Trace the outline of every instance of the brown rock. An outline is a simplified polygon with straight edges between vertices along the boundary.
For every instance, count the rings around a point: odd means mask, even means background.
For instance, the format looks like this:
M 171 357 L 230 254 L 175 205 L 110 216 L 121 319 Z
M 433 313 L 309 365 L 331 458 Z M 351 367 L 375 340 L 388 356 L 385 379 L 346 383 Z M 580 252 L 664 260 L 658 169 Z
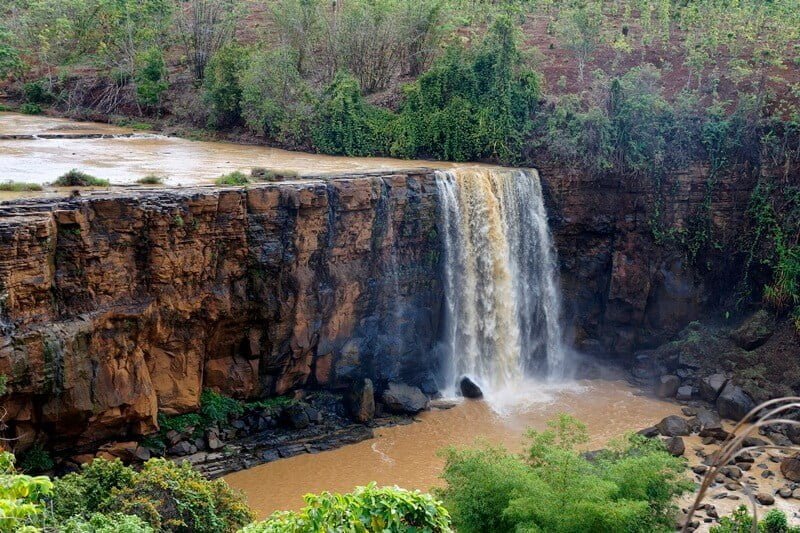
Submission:
M 794 482 L 800 482 L 800 454 L 797 454 L 790 456 L 783 459 L 780 464 L 780 470 L 783 476 L 788 480 Z

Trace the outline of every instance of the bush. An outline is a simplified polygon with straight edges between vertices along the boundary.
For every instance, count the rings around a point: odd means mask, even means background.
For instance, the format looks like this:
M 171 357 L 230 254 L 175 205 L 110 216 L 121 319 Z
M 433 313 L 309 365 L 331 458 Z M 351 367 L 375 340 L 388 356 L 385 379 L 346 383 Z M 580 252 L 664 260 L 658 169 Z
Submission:
M 212 424 L 227 425 L 231 419 L 240 416 L 244 413 L 244 405 L 240 402 L 234 399 L 215 392 L 205 388 L 201 395 L 201 409 L 200 413 L 203 418 L 203 424 L 207 426 Z
M 392 117 L 390 112 L 370 105 L 363 98 L 357 81 L 348 74 L 340 72 L 326 89 L 317 107 L 312 136 L 315 148 L 322 153 L 352 156 L 366 156 L 387 153 L 389 144 L 389 128 Z
M 392 487 L 377 488 L 374 483 L 364 487 L 358 487 L 354 492 L 347 494 L 333 494 L 325 492 L 320 495 L 307 495 L 305 499 L 307 506 L 297 512 L 277 512 L 264 522 L 248 525 L 240 533 L 315 533 L 323 531 L 361 531 L 365 532 L 404 531 L 425 531 L 433 533 L 444 533 L 452 531 L 448 512 L 441 504 L 428 494 Z
M 155 175 L 151 174 L 137 180 L 137 184 L 150 185 L 160 185 L 164 183 L 165 179 L 163 176 Z
M 257 54 L 242 75 L 241 84 L 242 95 L 241 102 L 242 115 L 247 126 L 254 134 L 266 136 L 283 144 L 295 147 L 308 145 L 315 100 L 310 88 L 296 68 L 297 60 L 287 51 L 282 49 L 273 52 Z
M 140 471 L 135 473 L 130 483 L 118 489 L 113 489 L 107 510 L 137 516 L 157 530 L 172 532 L 199 533 L 219 533 L 236 531 L 252 521 L 255 517 L 245 503 L 243 495 L 234 491 L 222 480 L 208 481 L 186 461 L 179 465 L 165 459 L 150 459 Z
M 71 473 L 55 481 L 52 498 L 54 516 L 60 521 L 73 517 L 79 517 L 88 520 L 94 512 L 106 510 L 111 503 L 112 491 L 128 486 L 133 482 L 135 472 L 130 468 L 123 465 L 119 459 L 108 461 L 101 459 L 96 459 L 89 463 L 83 465 L 80 472 Z
M 540 78 L 533 71 L 525 67 L 517 47 L 518 31 L 507 16 L 501 16 L 494 24 L 484 41 L 474 49 L 452 48 L 415 82 L 406 88 L 405 101 L 395 128 L 391 150 L 393 155 L 404 157 L 432 157 L 451 160 L 471 160 L 490 158 L 503 162 L 513 162 L 522 159 L 525 138 L 532 128 L 532 114 L 536 107 L 540 92 Z
M 41 191 L 44 189 L 41 185 L 33 183 L 9 181 L 4 183 L 0 183 L 0 191 L 19 192 L 24 192 Z
M 104 187 L 109 185 L 109 181 L 104 179 L 100 179 L 76 169 L 72 169 L 58 178 L 52 185 L 63 187 L 72 186 L 82 187 L 89 186 L 99 186 Z
M 60 529 L 61 533 L 155 533 L 154 529 L 140 518 L 136 516 L 126 515 L 115 513 L 107 514 L 95 513 L 87 519 L 79 517 L 73 517 L 65 521 Z
M 53 102 L 53 96 L 49 89 L 45 85 L 45 81 L 40 80 L 29 82 L 24 84 L 23 91 L 24 96 L 27 103 L 36 104 L 47 104 Z
M 137 99 L 140 104 L 150 107 L 156 108 L 160 107 L 162 95 L 168 89 L 167 72 L 162 52 L 157 48 L 153 47 L 142 53 L 137 59 L 139 64 L 134 77 L 136 83 Z
M 33 528 L 32 524 L 40 524 L 45 508 L 45 499 L 52 489 L 52 483 L 48 478 L 43 476 L 33 477 L 26 475 L 17 474 L 14 468 L 15 457 L 10 453 L 3 450 L 0 454 L 0 533 L 23 532 L 37 532 L 39 528 Z
M 40 105 L 35 103 L 25 102 L 20 107 L 20 112 L 24 114 L 33 115 L 37 115 L 42 113 L 42 109 Z
M 248 62 L 248 52 L 243 48 L 237 45 L 228 45 L 217 52 L 209 62 L 206 68 L 203 86 L 204 90 L 204 98 L 209 107 L 209 126 L 220 129 L 232 127 L 241 123 L 240 103 L 242 95 L 240 83 L 240 76 Z
M 710 527 L 710 533 L 751 533 L 753 526 L 753 517 L 750 515 L 746 506 L 742 505 L 730 515 L 721 518 L 719 525 Z M 789 526 L 785 513 L 777 509 L 771 509 L 758 524 L 758 531 L 761 533 L 800 533 L 800 527 L 793 526 Z
M 554 533 L 579 531 L 640 532 L 672 531 L 673 525 L 671 500 L 690 486 L 681 477 L 684 462 L 669 455 L 660 442 L 633 438 L 589 462 L 574 449 L 587 440 L 585 426 L 563 414 L 559 419 L 550 422 L 548 431 L 529 432 L 530 446 L 527 460 L 495 448 L 456 451 L 449 449 L 443 476 L 449 486 L 437 492 L 452 515 L 455 528 L 460 532 L 499 531 L 545 531 Z
M 36 444 L 22 455 L 18 466 L 26 473 L 41 473 L 51 470 L 54 466 L 54 462 L 50 454 L 40 444 Z
M 250 179 L 243 173 L 239 171 L 234 171 L 234 172 L 221 176 L 215 180 L 215 184 L 221 186 L 226 185 L 239 186 L 246 185 L 250 183 Z

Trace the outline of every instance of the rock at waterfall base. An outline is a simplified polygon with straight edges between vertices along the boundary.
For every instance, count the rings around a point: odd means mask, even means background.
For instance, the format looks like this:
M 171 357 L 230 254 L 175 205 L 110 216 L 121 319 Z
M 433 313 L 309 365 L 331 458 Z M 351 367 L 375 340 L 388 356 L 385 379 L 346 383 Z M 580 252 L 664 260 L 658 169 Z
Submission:
M 461 395 L 466 398 L 475 399 L 479 399 L 483 397 L 483 393 L 480 387 L 472 380 L 467 376 L 462 376 L 459 381 L 459 388 Z
M 673 375 L 665 375 L 660 378 L 656 388 L 656 395 L 660 398 L 670 398 L 675 397 L 680 386 L 680 377 Z
M 751 410 L 755 407 L 755 403 L 749 395 L 740 387 L 728 381 L 717 399 L 716 404 L 717 409 L 721 417 L 736 420 L 741 420 Z
M 373 419 L 375 414 L 375 404 L 373 383 L 370 379 L 366 378 L 353 384 L 346 398 L 347 406 L 352 418 L 357 421 L 363 423 Z
M 686 436 L 690 434 L 688 422 L 684 419 L 676 415 L 671 415 L 666 417 L 660 422 L 656 426 L 661 434 L 662 435 L 668 437 Z
M 384 404 L 391 412 L 415 414 L 428 408 L 429 404 L 429 399 L 419 388 L 399 383 L 390 383 L 387 389 L 383 392 L 382 399 Z

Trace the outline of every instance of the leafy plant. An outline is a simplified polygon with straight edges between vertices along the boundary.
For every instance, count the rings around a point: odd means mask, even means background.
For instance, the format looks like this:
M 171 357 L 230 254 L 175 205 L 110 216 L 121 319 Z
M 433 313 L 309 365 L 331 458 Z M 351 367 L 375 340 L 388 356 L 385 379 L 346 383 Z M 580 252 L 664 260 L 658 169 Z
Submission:
M 751 533 L 753 530 L 753 517 L 750 515 L 746 506 L 742 505 L 734 511 L 731 515 L 720 518 L 720 524 L 710 527 L 710 533 Z M 771 509 L 758 524 L 758 531 L 761 533 L 800 533 L 800 527 L 793 526 L 789 526 L 785 513 L 777 509 Z
M 80 171 L 76 169 L 72 169 L 58 178 L 53 184 L 53 185 L 61 187 L 74 186 L 82 187 L 87 186 L 96 186 L 105 187 L 109 185 L 109 181 L 104 179 L 97 178 L 84 172 Z
M 41 185 L 33 183 L 19 182 L 8 181 L 0 184 L 0 191 L 19 192 L 24 192 L 41 191 L 44 189 Z
M 164 183 L 165 179 L 163 176 L 151 174 L 137 180 L 137 183 L 147 185 L 160 185 Z
M 11 453 L 3 451 L 0 454 L 0 533 L 21 532 L 33 533 L 41 530 L 34 526 L 39 523 L 45 510 L 45 499 L 51 492 L 53 485 L 49 478 L 42 476 L 35 477 L 16 473 L 14 466 L 15 457 Z
M 246 185 L 251 182 L 247 175 L 239 171 L 235 171 L 221 176 L 215 180 L 215 184 L 220 186 L 225 185 L 230 185 L 237 186 Z
M 425 531 L 433 533 L 447 533 L 452 531 L 449 515 L 444 506 L 430 495 L 394 487 L 377 487 L 375 482 L 347 494 L 335 494 L 305 495 L 306 507 L 297 512 L 277 512 L 264 522 L 253 524 L 242 529 L 240 533 L 281 533 L 289 531 L 297 533 L 315 533 L 321 531 L 357 531 L 366 533 L 392 531 Z
M 205 388 L 201 395 L 201 408 L 200 412 L 205 424 L 216 424 L 227 425 L 231 419 L 240 416 L 244 413 L 244 405 L 238 401 Z
M 50 454 L 39 444 L 35 445 L 24 453 L 22 455 L 19 461 L 19 466 L 25 473 L 39 473 L 51 470 L 54 466 L 54 462 Z
M 66 520 L 59 530 L 62 533 L 155 533 L 155 530 L 148 524 L 137 516 L 125 515 L 117 513 L 104 514 L 100 513 L 94 513 L 87 519 L 80 517 L 72 517 Z
M 240 77 L 248 62 L 248 52 L 240 46 L 231 44 L 220 49 L 211 59 L 205 69 L 205 76 L 203 82 L 204 98 L 209 106 L 209 124 L 214 127 L 219 128 L 231 127 L 239 124 L 241 120 L 241 109 L 240 104 L 242 96 Z
M 451 512 L 455 528 L 460 532 L 525 530 L 530 531 L 567 532 L 578 531 L 641 532 L 670 531 L 673 526 L 673 497 L 688 489 L 689 485 L 682 477 L 683 463 L 666 452 L 660 442 L 632 438 L 590 461 L 577 452 L 576 447 L 587 440 L 585 426 L 567 415 L 550 422 L 545 432 L 529 431 L 530 447 L 526 461 L 497 447 L 472 450 L 447 450 L 443 476 L 448 485 L 437 493 Z

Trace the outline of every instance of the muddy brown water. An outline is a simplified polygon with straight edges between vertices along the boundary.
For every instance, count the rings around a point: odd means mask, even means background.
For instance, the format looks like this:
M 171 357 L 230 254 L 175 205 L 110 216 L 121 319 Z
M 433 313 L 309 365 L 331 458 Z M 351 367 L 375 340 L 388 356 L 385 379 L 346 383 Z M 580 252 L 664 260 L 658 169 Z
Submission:
M 296 172 L 302 175 L 349 172 L 421 168 L 442 168 L 454 166 L 450 163 L 416 160 L 403 160 L 388 158 L 339 157 L 288 151 L 261 146 L 244 145 L 226 142 L 194 141 L 132 130 L 104 124 L 73 121 L 50 117 L 0 113 L 0 180 L 43 184 L 51 182 L 64 173 L 74 168 L 110 181 L 112 185 L 130 184 L 147 175 L 154 174 L 165 177 L 165 185 L 176 186 L 209 183 L 221 175 L 237 170 L 248 173 L 254 166 Z M 104 138 L 73 138 L 80 134 L 103 134 Z M 35 138 L 2 138 L 9 135 L 30 136 Z M 49 138 L 41 138 L 36 135 L 45 135 Z
M 587 424 L 591 439 L 589 449 L 602 447 L 610 440 L 623 434 L 655 423 L 665 416 L 681 412 L 678 405 L 642 395 L 624 381 L 606 380 L 592 380 L 566 385 L 529 384 L 526 390 L 515 391 L 521 401 L 508 403 L 497 412 L 486 401 L 466 401 L 451 409 L 421 413 L 417 422 L 407 425 L 379 429 L 375 439 L 317 454 L 306 454 L 265 464 L 226 476 L 226 481 L 233 487 L 244 491 L 252 508 L 263 518 L 276 510 L 302 508 L 304 494 L 325 491 L 346 492 L 375 480 L 380 485 L 397 485 L 405 488 L 426 490 L 441 484 L 442 458 L 436 455 L 438 451 L 449 446 L 463 447 L 482 442 L 503 446 L 515 452 L 521 451 L 524 445 L 523 434 L 528 427 L 544 429 L 547 421 L 562 411 L 570 413 Z

